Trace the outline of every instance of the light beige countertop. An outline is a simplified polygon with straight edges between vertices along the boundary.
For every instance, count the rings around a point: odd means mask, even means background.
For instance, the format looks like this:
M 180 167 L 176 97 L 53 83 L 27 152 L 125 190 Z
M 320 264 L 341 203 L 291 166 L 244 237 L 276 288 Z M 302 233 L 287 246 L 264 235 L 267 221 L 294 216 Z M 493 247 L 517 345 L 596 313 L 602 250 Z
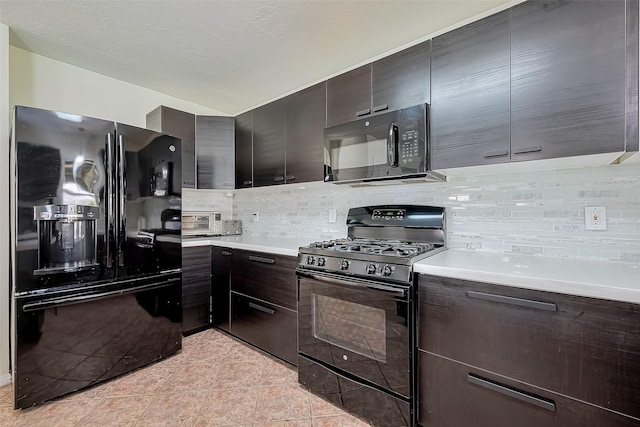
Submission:
M 635 303 L 640 303 L 640 264 L 557 258 L 449 249 L 414 264 L 414 271 L 419 273 L 461 279 L 546 291 Z
M 196 237 L 183 238 L 182 247 L 190 247 L 212 245 L 261 252 L 297 257 L 299 247 L 306 246 L 315 241 L 313 238 L 304 239 L 296 238 L 274 237 L 266 237 L 251 235 L 235 235 L 233 236 L 207 237 L 198 238 Z

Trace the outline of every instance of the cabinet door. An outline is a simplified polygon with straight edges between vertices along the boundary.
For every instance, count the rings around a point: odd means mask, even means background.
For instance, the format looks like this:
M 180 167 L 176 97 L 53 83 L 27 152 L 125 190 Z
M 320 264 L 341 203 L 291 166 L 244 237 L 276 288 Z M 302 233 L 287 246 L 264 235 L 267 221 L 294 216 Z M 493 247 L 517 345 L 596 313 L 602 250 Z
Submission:
M 186 188 L 195 188 L 195 115 L 182 111 L 163 106 L 160 106 L 146 115 L 146 128 L 171 135 L 181 139 L 182 163 L 182 178 L 181 187 Z
M 635 417 L 640 418 L 640 406 L 638 402 L 640 381 L 640 305 L 517 288 L 435 276 L 421 275 L 419 279 L 419 347 L 427 351 L 558 393 Z
M 438 169 L 506 162 L 510 161 L 510 37 L 509 33 L 510 11 L 507 10 L 437 37 L 432 41 L 432 81 L 431 124 L 431 168 Z
M 211 280 L 212 298 L 212 321 L 212 325 L 229 332 L 230 280 L 230 270 L 232 249 L 221 247 L 212 247 L 212 276 Z
M 326 83 L 321 83 L 308 88 L 286 97 L 286 183 L 293 183 L 323 180 L 324 161 L 323 152 L 323 133 L 326 123 Z
M 371 113 L 371 63 L 327 80 L 327 127 L 355 120 Z
M 540 389 L 519 382 L 421 351 L 419 351 L 419 377 L 418 420 L 421 426 L 456 427 L 465 426 L 518 427 L 579 427 L 588 426 L 631 427 L 637 425 L 637 420 Z
M 426 41 L 415 46 L 408 48 L 372 63 L 371 67 L 372 91 L 372 113 L 377 113 L 385 111 L 391 111 L 416 105 L 428 103 L 430 98 L 430 59 L 431 41 Z
M 234 117 L 196 116 L 196 152 L 197 174 L 197 189 L 235 189 L 235 171 L 234 146 L 235 138 Z
M 235 117 L 235 160 L 236 188 L 251 188 L 253 183 L 253 138 L 252 134 L 253 118 L 253 111 L 250 111 Z
M 265 186 L 284 183 L 285 167 L 285 119 L 286 107 L 284 98 L 258 108 L 253 111 L 253 186 Z
M 183 286 L 182 294 L 183 300 L 182 330 L 183 334 L 193 333 L 206 328 L 210 326 L 210 306 L 211 284 L 211 247 L 203 247 L 183 248 L 183 265 L 182 272 L 183 278 L 182 282 Z
M 297 310 L 297 282 L 295 274 L 296 262 L 295 257 L 239 250 L 234 250 L 232 256 L 231 279 L 231 289 L 238 292 L 294 310 Z
M 297 317 L 295 311 L 271 304 L 236 293 L 231 291 L 231 333 L 255 346 L 276 356 L 294 365 L 297 365 Z
M 526 2 L 512 8 L 511 43 L 512 54 L 511 67 L 511 159 L 516 161 L 623 151 L 625 138 L 625 1 L 582 1 L 550 0 Z

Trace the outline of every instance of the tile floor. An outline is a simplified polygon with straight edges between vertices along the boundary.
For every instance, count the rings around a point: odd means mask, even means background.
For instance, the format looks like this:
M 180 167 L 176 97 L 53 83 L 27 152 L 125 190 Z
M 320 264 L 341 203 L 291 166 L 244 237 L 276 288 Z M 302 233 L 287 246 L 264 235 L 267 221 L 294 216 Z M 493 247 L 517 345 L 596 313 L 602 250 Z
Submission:
M 0 386 L 0 426 L 52 427 L 57 426 L 213 426 L 352 427 L 362 427 L 368 424 L 310 393 L 297 383 L 297 373 L 290 366 L 219 331 L 212 329 L 184 338 L 182 351 L 162 361 L 89 389 L 25 410 L 12 410 L 12 385 Z

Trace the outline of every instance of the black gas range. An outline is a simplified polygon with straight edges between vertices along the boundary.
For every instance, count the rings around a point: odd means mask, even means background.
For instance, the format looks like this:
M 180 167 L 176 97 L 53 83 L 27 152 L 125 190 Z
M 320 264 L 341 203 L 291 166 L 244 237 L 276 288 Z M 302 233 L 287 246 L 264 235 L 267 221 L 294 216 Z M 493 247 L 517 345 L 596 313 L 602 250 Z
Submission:
M 439 207 L 407 205 L 377 206 L 354 208 L 349 210 L 347 222 L 348 228 L 348 238 L 316 242 L 299 249 L 298 267 L 303 270 L 320 271 L 334 274 L 410 284 L 412 275 L 412 264 L 446 249 L 445 248 L 444 209 Z
M 388 205 L 350 208 L 347 219 L 348 238 L 319 242 L 300 248 L 296 272 L 298 279 L 298 374 L 299 382 L 315 393 L 381 426 L 414 425 L 415 418 L 416 293 L 414 287 L 413 264 L 445 249 L 444 209 L 439 207 L 408 205 Z

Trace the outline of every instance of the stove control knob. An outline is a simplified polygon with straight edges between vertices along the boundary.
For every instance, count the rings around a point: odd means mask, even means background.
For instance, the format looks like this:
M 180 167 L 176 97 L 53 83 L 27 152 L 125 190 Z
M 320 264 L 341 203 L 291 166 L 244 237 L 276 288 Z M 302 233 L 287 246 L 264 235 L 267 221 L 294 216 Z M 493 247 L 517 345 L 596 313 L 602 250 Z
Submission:
M 382 270 L 382 275 L 385 276 L 390 276 L 392 273 L 392 269 L 389 265 L 385 265 Z
M 317 265 L 320 267 L 324 267 L 326 263 L 326 262 L 325 258 L 321 257 L 319 257 L 317 261 Z
M 375 274 L 376 270 L 376 265 L 372 263 L 368 265 L 366 269 L 367 274 Z
M 307 265 L 311 265 L 315 264 L 316 260 L 314 256 L 308 256 L 307 259 Z
M 347 270 L 349 268 L 350 262 L 347 260 L 342 260 L 341 264 L 340 265 L 340 269 L 343 270 Z

